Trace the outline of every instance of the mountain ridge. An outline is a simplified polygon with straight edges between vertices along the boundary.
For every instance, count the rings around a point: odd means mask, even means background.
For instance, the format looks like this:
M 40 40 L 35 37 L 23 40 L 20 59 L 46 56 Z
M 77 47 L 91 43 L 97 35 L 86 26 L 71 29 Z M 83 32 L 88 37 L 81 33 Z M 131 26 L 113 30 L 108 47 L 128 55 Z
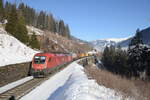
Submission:
M 96 50 L 103 52 L 104 48 L 107 46 L 113 45 L 114 46 L 118 46 L 118 45 L 122 47 L 123 48 L 127 48 L 131 40 L 134 36 L 128 36 L 130 37 L 122 38 L 115 38 L 105 39 L 101 39 L 95 40 L 90 42 Z M 146 44 L 150 45 L 150 27 L 147 28 L 140 31 L 142 35 L 142 39 L 144 44 Z

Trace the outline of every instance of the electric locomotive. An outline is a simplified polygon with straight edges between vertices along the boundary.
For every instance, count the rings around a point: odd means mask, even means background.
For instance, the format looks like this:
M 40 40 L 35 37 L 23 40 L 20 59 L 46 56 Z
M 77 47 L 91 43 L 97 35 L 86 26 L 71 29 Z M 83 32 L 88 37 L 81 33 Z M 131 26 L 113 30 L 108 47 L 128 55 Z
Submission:
M 72 56 L 68 54 L 62 54 L 46 53 L 38 53 L 36 54 L 35 54 L 32 61 L 31 74 L 31 75 L 36 76 L 42 75 L 46 75 L 51 72 L 55 70 L 55 69 L 59 69 L 61 66 L 62 65 L 67 63 L 71 61 L 72 61 Z

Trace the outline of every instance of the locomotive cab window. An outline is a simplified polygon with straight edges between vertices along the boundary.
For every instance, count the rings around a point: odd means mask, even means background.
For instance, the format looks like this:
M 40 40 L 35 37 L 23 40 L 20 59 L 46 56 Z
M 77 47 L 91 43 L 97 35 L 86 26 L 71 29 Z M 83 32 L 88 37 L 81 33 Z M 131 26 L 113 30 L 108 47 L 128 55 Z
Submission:
M 46 57 L 44 56 L 35 56 L 34 59 L 34 63 L 37 64 L 44 64 L 46 59 Z

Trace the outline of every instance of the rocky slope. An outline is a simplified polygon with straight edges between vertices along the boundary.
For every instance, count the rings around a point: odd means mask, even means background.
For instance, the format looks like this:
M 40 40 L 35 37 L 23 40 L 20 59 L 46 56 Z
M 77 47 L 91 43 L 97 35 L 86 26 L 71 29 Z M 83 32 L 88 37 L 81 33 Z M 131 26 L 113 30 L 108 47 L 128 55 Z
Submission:
M 28 26 L 28 31 L 30 36 L 33 32 L 37 35 L 37 37 L 40 43 L 41 51 L 50 52 L 56 52 L 71 53 L 69 52 L 77 53 L 90 51 L 92 50 L 92 46 L 91 46 L 86 42 L 81 40 L 74 37 L 73 36 L 69 39 L 65 37 L 60 36 L 58 33 L 53 33 L 49 31 L 43 31 L 31 26 Z

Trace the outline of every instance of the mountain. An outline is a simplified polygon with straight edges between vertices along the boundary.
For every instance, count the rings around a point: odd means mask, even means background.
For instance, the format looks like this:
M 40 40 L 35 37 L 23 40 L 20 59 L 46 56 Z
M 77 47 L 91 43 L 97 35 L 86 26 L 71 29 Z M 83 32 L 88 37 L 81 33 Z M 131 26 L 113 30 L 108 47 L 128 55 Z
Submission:
M 116 42 L 112 41 L 102 40 L 95 40 L 97 41 L 92 41 L 91 43 L 97 51 L 103 51 L 106 46 L 115 45 L 116 45 Z
M 148 28 L 147 28 L 141 31 L 142 35 L 143 42 L 146 44 L 150 44 L 150 27 Z
M 97 40 L 90 42 L 94 47 L 95 49 L 99 51 L 103 51 L 106 46 L 108 46 L 112 45 L 116 46 L 120 45 L 123 49 L 127 49 L 130 42 L 132 38 L 132 36 L 129 36 L 131 37 L 116 39 L 118 38 L 108 39 L 103 39 Z M 147 28 L 140 31 L 142 35 L 142 39 L 144 44 L 146 44 L 150 45 L 150 27 Z
M 106 46 L 111 46 L 109 45 L 117 46 L 118 44 L 119 43 L 128 39 L 129 38 L 117 38 L 119 39 L 115 38 L 111 38 L 113 39 L 103 39 L 97 40 L 90 42 L 94 47 L 95 49 L 99 51 L 103 51 Z
M 144 44 L 146 44 L 150 45 L 150 27 L 147 28 L 140 31 L 142 35 L 142 39 Z M 129 44 L 132 38 L 131 36 L 130 38 L 129 38 L 126 40 L 122 41 L 119 43 L 117 44 L 123 47 L 127 47 Z

